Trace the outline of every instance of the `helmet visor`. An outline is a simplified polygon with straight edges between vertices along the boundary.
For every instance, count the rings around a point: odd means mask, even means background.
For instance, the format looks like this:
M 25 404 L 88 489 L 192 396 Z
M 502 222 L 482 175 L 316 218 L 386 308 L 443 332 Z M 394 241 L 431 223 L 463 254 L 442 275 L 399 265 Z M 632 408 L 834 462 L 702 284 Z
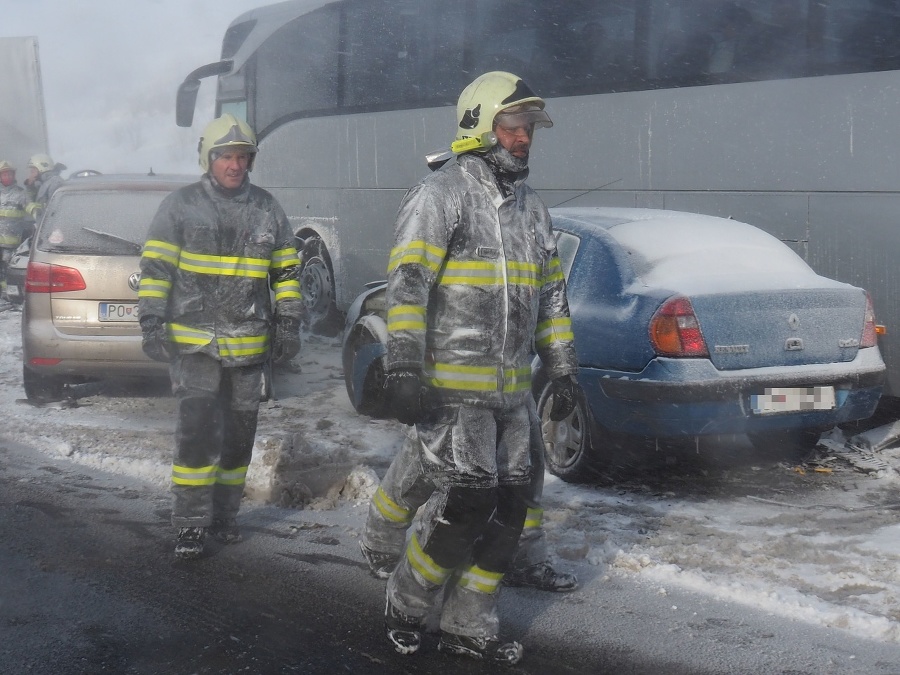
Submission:
M 505 110 L 495 115 L 495 123 L 500 126 L 506 129 L 512 129 L 530 126 L 535 129 L 538 128 L 549 128 L 554 125 L 548 114 L 542 109 L 535 107 L 531 107 L 525 110 L 517 110 L 521 106 L 519 106 Z

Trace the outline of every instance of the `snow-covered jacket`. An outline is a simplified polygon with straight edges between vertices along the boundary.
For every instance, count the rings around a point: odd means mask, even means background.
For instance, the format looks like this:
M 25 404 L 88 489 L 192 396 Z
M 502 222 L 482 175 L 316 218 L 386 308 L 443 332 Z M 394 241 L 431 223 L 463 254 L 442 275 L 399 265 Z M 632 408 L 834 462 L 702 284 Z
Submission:
M 207 174 L 198 182 L 181 188 L 164 199 L 152 221 L 141 259 L 141 280 L 139 292 L 139 317 L 156 316 L 165 321 L 170 339 L 181 353 L 205 352 L 227 365 L 250 365 L 267 359 L 275 314 L 300 320 L 303 309 L 298 274 L 300 262 L 287 216 L 272 195 L 246 180 L 241 188 L 228 194 L 213 185 Z M 270 296 L 270 285 L 274 293 L 274 313 Z
M 16 183 L 8 186 L 0 186 L 0 247 L 7 248 L 16 248 L 21 242 L 24 229 L 26 225 L 26 214 L 25 209 L 27 202 L 27 191 Z
M 387 305 L 388 346 L 387 369 L 422 368 L 423 378 L 439 402 L 456 402 L 497 407 L 520 405 L 530 394 L 531 363 L 535 349 L 552 378 L 578 371 L 565 285 L 548 211 L 535 192 L 523 182 L 527 171 L 516 182 L 514 194 L 504 199 L 486 162 L 474 154 L 463 154 L 411 188 L 402 202 L 395 228 L 395 240 L 388 267 Z
M 46 206 L 50 199 L 57 189 L 63 185 L 65 181 L 60 174 L 61 169 L 52 169 L 41 173 L 37 180 L 32 184 L 31 189 L 33 194 L 33 198 L 26 206 L 27 213 L 33 217 L 36 221 L 40 219 L 41 212 Z

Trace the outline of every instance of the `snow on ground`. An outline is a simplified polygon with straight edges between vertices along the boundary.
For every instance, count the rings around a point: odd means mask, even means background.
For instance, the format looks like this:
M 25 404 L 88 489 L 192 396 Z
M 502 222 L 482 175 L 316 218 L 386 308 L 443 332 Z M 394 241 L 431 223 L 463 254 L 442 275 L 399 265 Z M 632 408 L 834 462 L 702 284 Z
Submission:
M 545 491 L 545 528 L 552 553 L 559 565 L 579 573 L 593 585 L 624 577 L 648 585 L 662 595 L 675 587 L 758 608 L 776 615 L 834 628 L 879 641 L 900 644 L 900 478 L 894 468 L 864 475 L 839 459 L 824 463 L 825 470 L 797 467 L 769 458 L 748 459 L 751 446 L 738 437 L 704 442 L 694 451 L 655 453 L 640 470 L 620 470 L 591 486 L 572 486 L 548 475 Z M 351 408 L 342 382 L 339 339 L 306 336 L 298 373 L 278 372 L 275 383 L 276 399 L 262 405 L 254 457 L 248 476 L 247 501 L 318 510 L 320 515 L 361 529 L 368 500 L 402 439 L 399 424 L 360 417 Z M 0 413 L 4 422 L 0 436 L 39 448 L 50 460 L 67 461 L 142 478 L 165 489 L 168 483 L 174 427 L 174 403 L 164 382 L 138 388 L 124 383 L 108 383 L 73 405 L 35 407 L 25 403 L 21 382 L 20 311 L 0 310 Z M 880 453 L 892 467 L 900 467 L 900 448 Z

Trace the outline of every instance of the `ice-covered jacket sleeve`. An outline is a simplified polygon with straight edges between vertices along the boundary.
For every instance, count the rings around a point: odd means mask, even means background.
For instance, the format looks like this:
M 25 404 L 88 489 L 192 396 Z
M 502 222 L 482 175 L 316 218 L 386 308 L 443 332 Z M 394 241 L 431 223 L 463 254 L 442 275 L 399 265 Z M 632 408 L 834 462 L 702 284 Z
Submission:
M 566 293 L 566 282 L 556 248 L 553 246 L 542 273 L 538 318 L 535 337 L 535 346 L 549 378 L 553 379 L 565 375 L 575 375 L 578 369 L 574 338 Z M 551 231 L 548 241 L 555 241 Z
M 143 247 L 140 265 L 141 279 L 138 293 L 140 317 L 156 316 L 166 321 L 169 299 L 181 251 L 181 238 L 178 232 L 177 219 L 177 192 L 169 195 L 163 200 L 152 221 Z
M 447 253 L 448 243 L 459 220 L 459 205 L 452 193 L 427 180 L 410 189 L 401 204 L 395 226 L 394 246 L 391 251 L 387 271 L 387 324 L 388 338 L 386 366 L 389 371 L 404 368 L 419 369 L 423 367 L 429 294 Z
M 276 218 L 276 247 L 273 252 L 270 267 L 270 283 L 274 293 L 275 309 L 276 316 L 300 320 L 305 310 L 302 298 L 299 276 L 301 260 L 295 245 L 295 238 L 283 209 L 275 202 L 273 212 Z

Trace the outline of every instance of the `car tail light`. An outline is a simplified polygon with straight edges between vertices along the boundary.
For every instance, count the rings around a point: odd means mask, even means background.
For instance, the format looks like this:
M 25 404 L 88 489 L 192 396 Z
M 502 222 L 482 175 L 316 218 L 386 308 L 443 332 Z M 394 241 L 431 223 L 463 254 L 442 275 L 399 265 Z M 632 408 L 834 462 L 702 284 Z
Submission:
M 25 285 L 25 291 L 32 293 L 52 293 L 84 290 L 86 285 L 80 272 L 73 268 L 36 262 L 29 262 L 27 267 Z
M 883 327 L 876 326 L 875 320 L 873 303 L 870 296 L 867 291 L 866 296 L 866 307 L 863 331 L 860 343 L 860 348 L 872 347 L 876 345 L 877 341 L 877 334 L 884 332 Z M 882 328 L 881 332 L 877 329 Z
M 689 299 L 685 297 L 678 296 L 669 299 L 658 309 L 651 320 L 649 328 L 650 339 L 658 355 L 680 357 L 701 357 L 709 355 L 708 350 L 697 319 Z

